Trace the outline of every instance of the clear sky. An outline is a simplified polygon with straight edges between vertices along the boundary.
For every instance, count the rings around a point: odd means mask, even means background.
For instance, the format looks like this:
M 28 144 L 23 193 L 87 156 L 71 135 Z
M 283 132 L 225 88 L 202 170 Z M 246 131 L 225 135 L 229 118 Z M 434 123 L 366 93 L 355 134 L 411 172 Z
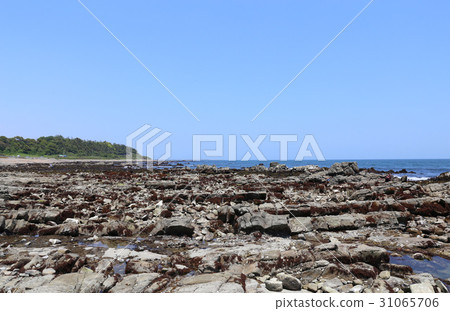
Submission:
M 249 121 L 367 4 L 369 0 L 215 1 L 138 1 L 86 0 L 82 1 L 200 120 L 196 120 L 103 28 L 76 0 L 10 1 L 0 2 L 0 135 L 36 138 L 51 135 L 124 143 L 128 134 L 146 123 L 172 133 L 173 158 L 188 159 L 192 157 L 192 134 L 247 134 L 255 139 L 260 134 L 313 134 L 326 159 L 450 158 L 450 2 L 445 0 L 428 1 L 406 0 L 375 0 L 298 78 L 253 122 Z M 277 144 L 267 142 L 263 147 L 268 158 L 276 158 Z

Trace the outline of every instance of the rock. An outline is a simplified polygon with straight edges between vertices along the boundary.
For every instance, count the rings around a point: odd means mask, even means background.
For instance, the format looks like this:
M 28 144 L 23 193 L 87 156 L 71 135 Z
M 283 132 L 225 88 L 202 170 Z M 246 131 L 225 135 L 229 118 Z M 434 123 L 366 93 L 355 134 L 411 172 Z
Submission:
M 272 215 L 265 212 L 257 212 L 255 213 L 247 213 L 237 219 L 238 226 L 239 230 L 248 233 L 256 231 L 263 231 L 272 234 L 290 234 L 290 229 L 288 223 L 287 215 Z
M 235 216 L 235 210 L 230 206 L 221 206 L 218 210 L 218 219 L 225 223 L 233 223 Z
M 48 275 L 44 276 L 40 276 L 24 278 L 17 284 L 15 286 L 15 291 L 13 292 L 23 292 L 33 290 L 38 290 L 39 288 L 40 287 L 45 285 L 49 283 L 54 277 L 53 275 Z
M 375 278 L 377 277 L 378 271 L 375 267 L 369 264 L 362 262 L 356 262 L 358 263 L 354 263 L 349 266 L 350 268 L 351 273 L 358 278 L 364 279 Z
M 110 291 L 112 293 L 140 293 L 144 292 L 145 288 L 151 284 L 159 275 L 158 273 L 143 273 L 141 274 L 136 274 L 125 276 L 123 280 L 117 283 Z
M 217 292 L 222 293 L 244 293 L 244 290 L 241 284 L 233 283 L 226 283 L 222 285 L 219 288 Z
M 293 290 L 300 290 L 302 287 L 300 280 L 295 277 L 294 276 L 283 273 L 279 273 L 278 275 L 277 273 L 277 279 L 281 281 L 284 289 Z
M 57 239 L 50 239 L 49 241 L 52 245 L 61 244 L 61 240 Z
M 325 285 L 323 286 L 322 287 L 323 292 L 328 293 L 338 293 L 338 291 L 328 286 Z
M 62 224 L 56 232 L 57 235 L 61 235 L 70 236 L 74 237 L 79 235 L 79 227 L 77 223 L 73 222 L 67 222 L 69 223 Z
M 56 273 L 56 271 L 52 268 L 47 268 L 42 271 L 42 275 L 52 275 Z
M 350 197 L 350 200 L 362 201 L 373 200 L 376 198 L 376 193 L 369 189 L 363 189 L 355 191 Z
M 343 284 L 341 280 L 337 278 L 333 278 L 333 279 L 328 280 L 324 282 L 323 286 L 327 286 L 331 288 L 336 288 L 342 286 Z
M 408 180 L 408 176 L 404 175 L 406 176 L 402 176 L 401 178 L 401 182 L 407 182 Z
M 105 292 L 107 292 L 113 287 L 114 287 L 117 282 L 115 277 L 111 276 L 104 281 L 102 285 L 103 285 Z
M 427 273 L 422 273 L 418 274 L 415 274 L 408 277 L 415 283 L 430 283 L 432 286 L 435 285 L 434 277 L 431 274 Z
M 379 276 L 381 279 L 385 279 L 385 280 L 390 278 L 391 274 L 390 276 L 390 271 L 384 271 L 380 272 Z
M 390 293 L 389 285 L 383 280 L 381 279 L 375 279 L 373 283 L 371 288 L 371 292 L 376 293 Z
M 181 236 L 185 235 L 188 236 L 192 236 L 194 229 L 192 222 L 193 222 L 193 219 L 189 217 L 173 217 L 173 218 L 161 220 L 155 227 L 151 233 L 152 235 L 161 234 Z
M 5 227 L 5 218 L 4 216 L 0 216 L 0 233 L 2 233 L 4 231 Z
M 195 293 L 214 293 L 219 292 L 220 288 L 230 279 L 231 275 L 225 272 L 226 273 L 220 273 L 202 274 L 184 278 L 179 282 L 181 286 L 175 292 L 182 293 L 184 292 L 189 293 L 197 292 Z
M 106 274 L 109 271 L 113 269 L 112 261 L 109 259 L 103 259 L 99 261 L 96 268 L 95 267 L 95 272 L 100 273 Z
M 331 176 L 340 175 L 348 175 L 346 176 L 358 174 L 359 170 L 358 166 L 356 162 L 343 162 L 341 163 L 336 163 L 331 166 L 328 171 L 327 174 Z
M 362 215 L 343 214 L 345 215 L 331 216 L 323 216 L 323 219 L 327 225 L 328 230 L 335 231 L 339 231 L 357 229 L 365 225 L 365 217 Z
M 265 285 L 266 289 L 270 291 L 274 291 L 281 292 L 283 289 L 283 283 L 280 281 L 276 279 L 270 279 L 265 281 Z
M 121 249 L 109 248 L 104 252 L 103 258 L 110 258 L 120 260 L 124 260 L 128 258 L 135 258 L 146 261 L 147 259 L 148 261 L 155 260 L 160 260 L 168 257 L 166 255 L 162 255 L 148 251 L 136 251 L 124 248 Z
M 435 293 L 435 292 L 432 285 L 428 282 L 423 282 L 425 283 L 412 284 L 410 287 L 411 293 Z
M 361 293 L 364 289 L 365 288 L 361 285 L 357 285 L 353 287 L 348 291 L 351 293 Z
M 438 288 L 439 288 L 442 293 L 449 293 L 449 291 L 445 284 L 440 280 L 436 280 L 436 284 Z
M 413 258 L 417 260 L 425 260 L 425 258 L 426 258 L 424 254 L 420 253 L 415 253 L 412 255 L 412 259 Z
M 247 275 L 252 274 L 255 276 L 259 276 L 262 274 L 261 270 L 258 266 L 258 262 L 254 262 L 254 263 L 244 265 L 242 272 L 243 274 L 249 276 Z
M 356 248 L 348 249 L 352 257 L 361 261 L 367 263 L 376 267 L 380 266 L 381 263 L 385 263 L 389 262 L 389 253 L 384 249 L 379 247 L 369 246 L 363 244 L 359 244 Z
M 319 291 L 317 290 L 319 289 L 317 284 L 315 283 L 310 283 L 307 285 L 307 289 L 315 293 L 315 292 Z
M 82 272 L 80 273 L 69 273 L 58 276 L 49 283 L 43 286 L 34 289 L 30 292 L 45 293 L 93 293 L 100 292 L 102 288 L 101 284 L 102 284 L 105 279 L 105 277 L 101 274 L 90 272 Z
M 311 217 L 293 217 L 295 218 L 290 218 L 288 221 L 288 225 L 292 234 L 297 234 L 299 233 L 308 232 L 313 230 L 313 225 L 311 221 Z

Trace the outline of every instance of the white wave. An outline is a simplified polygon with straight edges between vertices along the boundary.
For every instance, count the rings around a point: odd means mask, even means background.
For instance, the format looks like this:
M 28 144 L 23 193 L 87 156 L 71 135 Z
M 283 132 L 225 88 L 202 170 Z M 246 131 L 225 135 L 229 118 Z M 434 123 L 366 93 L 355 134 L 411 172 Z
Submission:
M 422 177 L 406 176 L 408 177 L 408 181 L 422 181 L 430 179 L 430 177 Z M 396 177 L 400 178 L 403 176 L 399 175 L 393 175 Z

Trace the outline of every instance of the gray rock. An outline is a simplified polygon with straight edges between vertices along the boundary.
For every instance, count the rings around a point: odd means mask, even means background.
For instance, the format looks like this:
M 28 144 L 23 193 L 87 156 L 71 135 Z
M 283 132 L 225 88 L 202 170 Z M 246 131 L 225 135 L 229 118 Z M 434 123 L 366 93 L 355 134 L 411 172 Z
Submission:
M 348 175 L 346 176 L 358 174 L 359 170 L 358 166 L 356 162 L 343 162 L 341 163 L 336 163 L 332 165 L 329 169 L 327 173 L 331 176 L 338 175 Z
M 254 213 L 247 213 L 237 219 L 239 230 L 249 233 L 255 231 L 262 231 L 273 234 L 290 234 L 290 229 L 288 223 L 288 215 L 272 215 L 265 212 L 258 212 Z
M 390 275 L 390 271 L 384 271 L 380 272 L 379 276 L 381 279 L 385 279 L 385 280 L 390 278 L 391 274 Z
M 328 293 L 338 293 L 338 291 L 334 289 L 329 286 L 323 285 L 322 288 L 323 292 Z
M 101 274 L 85 271 L 77 273 L 70 273 L 61 275 L 57 277 L 47 284 L 31 290 L 31 292 L 44 293 L 93 293 L 100 292 L 102 288 L 101 285 L 106 278 Z
M 182 216 L 184 217 L 176 217 L 168 219 L 164 219 L 158 222 L 153 230 L 152 229 L 151 235 L 163 234 L 170 235 L 182 236 L 184 235 L 188 236 L 192 236 L 194 231 L 193 222 L 193 218 Z
M 221 287 L 224 283 L 221 281 L 214 281 L 210 282 L 198 284 L 195 284 L 183 286 L 175 290 L 175 292 L 180 293 L 217 293 Z
M 46 276 L 41 276 L 24 278 L 23 280 L 16 285 L 17 292 L 27 291 L 31 290 L 36 289 L 44 285 L 49 283 L 54 277 L 53 275 L 44 275 Z
M 228 281 L 232 274 L 226 273 L 212 273 L 210 274 L 202 274 L 184 278 L 178 283 L 182 286 L 175 291 L 181 293 L 190 293 L 194 292 L 199 293 L 214 293 L 219 292 L 220 288 Z
M 233 283 L 224 283 L 226 284 L 222 284 L 218 290 L 219 293 L 244 293 L 244 290 L 241 284 Z
M 277 273 L 277 279 L 281 281 L 284 289 L 293 290 L 300 290 L 302 287 L 300 280 L 295 277 L 294 276 L 283 273 L 279 273 L 278 275 Z
M 281 281 L 274 279 L 268 279 L 270 280 L 266 280 L 265 283 L 266 289 L 270 291 L 274 291 L 281 292 L 283 289 L 283 284 Z
M 313 225 L 311 221 L 311 217 L 296 217 L 294 218 L 290 218 L 288 221 L 288 225 L 290 229 L 292 234 L 296 234 L 306 232 L 312 231 L 313 229 Z
M 112 293 L 140 293 L 144 292 L 145 288 L 151 284 L 159 275 L 158 273 L 143 273 L 141 274 L 134 274 L 125 276 L 123 280 L 117 283 L 110 291 Z
M 352 257 L 361 261 L 377 267 L 382 263 L 389 262 L 389 253 L 384 249 L 380 247 L 368 246 L 364 244 L 359 244 L 356 248 L 348 249 Z
M 336 288 L 342 286 L 343 284 L 341 280 L 337 278 L 335 278 L 325 281 L 324 285 L 322 286 L 327 286 L 332 288 Z
M 56 271 L 52 268 L 47 268 L 42 271 L 42 275 L 52 275 L 56 273 Z
M 348 291 L 351 293 L 361 293 L 363 291 L 364 287 L 361 285 L 357 285 L 353 287 Z
M 434 290 L 432 285 L 428 282 L 424 282 L 424 283 L 413 284 L 410 286 L 411 292 L 412 293 L 434 293 Z

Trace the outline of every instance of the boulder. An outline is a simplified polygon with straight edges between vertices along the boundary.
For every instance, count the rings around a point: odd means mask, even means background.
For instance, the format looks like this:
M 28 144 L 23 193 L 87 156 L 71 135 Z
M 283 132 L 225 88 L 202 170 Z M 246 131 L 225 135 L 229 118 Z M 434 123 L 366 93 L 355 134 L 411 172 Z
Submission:
M 291 275 L 283 273 L 279 273 L 278 275 L 277 273 L 277 279 L 281 281 L 284 289 L 293 290 L 300 290 L 302 287 L 302 285 L 299 279 Z
M 280 281 L 276 279 L 268 279 L 270 280 L 266 280 L 265 283 L 266 289 L 270 291 L 274 291 L 281 292 L 283 289 L 283 283 Z
M 155 226 L 153 230 L 151 231 L 150 235 L 160 235 L 162 234 L 180 236 L 192 236 L 194 229 L 192 222 L 193 222 L 192 218 L 188 217 L 175 217 L 173 218 L 160 220 Z
M 253 213 L 247 213 L 237 219 L 238 226 L 239 230 L 247 233 L 255 231 L 259 231 L 266 232 L 272 234 L 290 234 L 290 229 L 288 223 L 288 215 L 272 215 L 265 212 L 257 212 Z
M 165 233 L 169 235 L 174 235 L 181 236 L 185 235 L 188 236 L 192 236 L 194 229 L 193 225 L 192 224 L 192 219 L 188 217 L 177 217 L 179 218 L 167 219 L 165 222 Z
M 388 251 L 383 248 L 371 246 L 368 246 L 360 243 L 357 247 L 349 249 L 352 258 L 358 261 L 361 261 L 367 263 L 376 267 L 379 267 L 381 263 L 385 263 L 389 262 L 389 255 Z

